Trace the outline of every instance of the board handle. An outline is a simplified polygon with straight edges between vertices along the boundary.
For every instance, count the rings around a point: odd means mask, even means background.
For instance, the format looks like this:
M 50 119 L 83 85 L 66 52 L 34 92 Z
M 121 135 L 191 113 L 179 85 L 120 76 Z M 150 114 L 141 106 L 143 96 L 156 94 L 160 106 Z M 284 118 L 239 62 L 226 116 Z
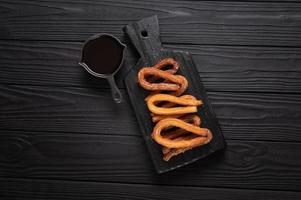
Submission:
M 161 45 L 158 19 L 156 15 L 151 17 L 142 19 L 143 20 L 138 21 L 126 26 L 125 28 L 125 32 L 128 36 L 141 57 L 144 60 L 150 65 L 153 65 L 159 61 L 157 60 L 161 57 L 160 56 Z

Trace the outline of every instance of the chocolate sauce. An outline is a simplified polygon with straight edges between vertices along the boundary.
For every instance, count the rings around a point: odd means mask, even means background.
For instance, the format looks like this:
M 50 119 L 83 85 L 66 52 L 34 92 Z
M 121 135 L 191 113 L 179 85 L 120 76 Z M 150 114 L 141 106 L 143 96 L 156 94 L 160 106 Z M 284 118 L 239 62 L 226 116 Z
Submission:
M 111 74 L 115 72 L 121 64 L 123 56 L 123 51 L 124 47 L 116 39 L 106 35 L 104 35 L 94 39 L 88 41 L 84 47 L 82 55 L 82 62 L 83 62 L 92 70 L 97 73 L 102 74 Z

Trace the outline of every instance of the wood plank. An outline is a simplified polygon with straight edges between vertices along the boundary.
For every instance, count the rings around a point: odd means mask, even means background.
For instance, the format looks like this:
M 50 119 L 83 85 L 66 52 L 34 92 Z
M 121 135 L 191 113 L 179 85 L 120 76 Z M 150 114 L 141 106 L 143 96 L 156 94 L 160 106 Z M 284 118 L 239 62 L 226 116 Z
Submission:
M 301 48 L 265 47 L 210 46 L 198 45 L 165 45 L 167 49 L 186 50 L 191 52 L 203 82 L 208 91 L 243 91 L 262 92 L 293 93 L 301 93 Z M 51 42 L 2 41 L 0 41 L 0 63 L 2 67 L 0 69 L 0 83 L 11 84 L 45 85 L 64 86 L 91 87 L 108 87 L 106 81 L 94 78 L 87 74 L 77 63 L 80 57 L 80 53 L 81 43 Z M 119 86 L 124 87 L 122 83 L 122 78 L 135 63 L 138 57 L 129 44 L 126 54 L 125 62 L 121 72 L 118 74 Z
M 301 46 L 300 34 L 301 26 L 301 5 L 297 3 L 249 2 L 232 2 L 214 1 L 210 2 L 186 1 L 162 1 L 158 0 L 152 1 L 123 1 L 119 0 L 93 1 L 85 2 L 77 0 L 71 0 L 67 2 L 58 1 L 54 0 L 50 1 L 29 1 L 12 0 L 2 2 L 0 10 L 2 14 L 0 34 L 1 39 L 57 40 L 64 41 L 84 40 L 89 36 L 101 32 L 107 32 L 122 38 L 122 27 L 125 25 L 142 18 L 157 14 L 160 22 L 162 39 L 163 43 L 215 44 L 240 45 L 262 45 L 285 46 Z
M 124 90 L 122 90 L 126 100 L 120 104 L 116 104 L 112 101 L 109 89 L 91 88 L 28 86 L 0 85 L 0 130 L 19 130 L 53 132 L 68 132 L 97 134 L 120 135 L 141 135 L 137 122 L 126 94 Z M 208 95 L 221 126 L 222 131 L 227 139 L 256 140 L 295 141 L 301 141 L 300 126 L 301 104 L 300 100 L 301 96 L 296 94 L 285 94 L 287 95 L 257 93 L 209 92 Z
M 194 61 L 197 65 L 199 74 L 208 91 L 241 91 L 264 92 L 286 93 L 288 92 L 297 93 L 301 93 L 301 88 L 299 84 L 301 83 L 301 49 L 295 48 L 256 47 L 234 46 L 229 47 L 225 46 L 210 46 L 188 45 L 166 45 L 166 47 L 172 49 L 187 50 L 192 53 Z
M 0 82 L 7 84 L 17 84 L 40 85 L 69 86 L 92 87 L 109 87 L 109 86 L 106 80 L 95 78 L 87 73 L 78 63 L 81 57 L 81 51 L 82 43 L 74 42 L 47 42 L 33 41 L 29 42 L 23 41 L 0 41 L 0 63 L 2 67 L 0 69 Z M 122 78 L 135 63 L 138 56 L 131 45 L 127 44 L 128 47 L 126 53 L 123 66 L 117 76 L 117 80 L 119 80 L 119 85 L 124 88 Z
M 24 199 L 60 199 L 83 199 L 87 200 L 92 199 L 137 199 L 152 200 L 154 199 L 161 200 L 188 199 L 196 199 L 200 200 L 204 199 L 209 200 L 224 199 L 239 200 L 243 199 L 247 200 L 260 199 L 283 200 L 281 199 L 292 200 L 297 200 L 301 198 L 301 192 L 277 191 L 256 190 L 234 189 L 213 188 L 203 187 L 164 186 L 135 184 L 114 183 L 92 182 L 65 181 L 53 180 L 45 180 L 5 178 L 0 178 L 0 194 L 3 198 Z
M 301 162 L 300 158 L 301 148 L 300 143 L 296 143 L 230 140 L 227 141 L 228 145 L 226 151 L 217 153 L 203 160 L 168 173 L 160 175 L 156 174 L 142 137 L 133 136 L 125 136 L 78 134 L 73 134 L 60 132 L 53 134 L 31 132 L 1 131 L 0 140 L 0 176 L 15 177 L 93 181 L 144 184 L 173 185 L 211 187 L 240 188 L 282 190 L 301 191 Z

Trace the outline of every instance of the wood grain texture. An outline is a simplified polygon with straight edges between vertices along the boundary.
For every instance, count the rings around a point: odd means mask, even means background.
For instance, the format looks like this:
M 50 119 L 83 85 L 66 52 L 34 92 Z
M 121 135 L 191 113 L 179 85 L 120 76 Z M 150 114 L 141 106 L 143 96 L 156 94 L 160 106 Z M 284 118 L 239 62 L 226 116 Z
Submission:
M 172 186 L 164 186 L 136 184 L 112 183 L 94 182 L 46 180 L 24 179 L 18 179 L 12 178 L 6 179 L 0 178 L 0 197 L 18 200 L 19 199 L 46 199 L 50 200 L 67 199 L 81 199 L 89 200 L 95 199 L 118 200 L 122 199 L 149 200 L 169 200 L 180 199 L 211 200 L 224 199 L 239 200 L 243 199 L 248 200 L 260 199 L 271 200 L 282 200 L 301 199 L 301 193 L 297 192 L 279 191 L 254 190 L 236 189 L 210 188 L 206 187 Z
M 91 1 L 71 0 L 67 1 L 47 0 L 29 1 L 5 0 L 0 2 L 0 193 L 0 199 L 185 199 L 281 199 L 301 199 L 301 163 L 300 159 L 301 123 L 301 2 L 280 0 L 250 1 L 183 1 L 137 0 L 125 1 L 117 0 Z M 81 43 L 90 35 L 101 32 L 112 33 L 127 42 L 122 33 L 122 27 L 129 23 L 155 14 L 159 16 L 162 44 L 169 49 L 187 50 L 192 53 L 203 81 L 228 143 L 228 149 L 194 164 L 160 176 L 154 170 L 128 99 L 120 105 L 113 104 L 106 81 L 93 79 L 77 65 Z M 123 87 L 121 78 L 136 61 L 137 55 L 129 46 L 124 69 L 119 73 L 119 86 Z
M 262 45 L 285 46 L 301 46 L 300 32 L 301 28 L 301 5 L 296 3 L 249 2 L 223 2 L 215 1 L 209 2 L 187 1 L 162 1 L 158 0 L 152 1 L 113 1 L 109 0 L 103 1 L 93 1 L 85 2 L 77 0 L 71 0 L 67 2 L 57 1 L 25 1 L 14 0 L 1 2 L 0 12 L 2 13 L 1 21 L 0 38 L 5 39 L 53 40 L 67 41 L 84 40 L 89 36 L 96 33 L 103 32 L 114 34 L 120 38 L 122 34 L 122 27 L 131 22 L 154 15 L 158 15 L 160 24 L 160 30 L 163 43 L 215 44 L 240 45 Z
M 0 61 L 1 65 L 0 72 L 0 83 L 12 84 L 44 85 L 65 86 L 96 87 L 109 87 L 107 81 L 99 78 L 95 78 L 86 72 L 78 63 L 80 59 L 81 50 L 83 43 L 49 42 L 29 41 L 0 41 Z M 128 47 L 125 54 L 124 64 L 117 76 L 118 81 L 119 79 L 119 85 L 123 86 L 123 80 L 122 78 L 135 63 L 137 56 L 130 44 L 127 44 Z
M 54 134 L 36 132 L 12 131 L 2 131 L 0 138 L 0 176 L 11 177 L 80 180 L 87 181 L 116 182 L 142 184 L 173 185 L 211 187 L 263 189 L 301 191 L 301 165 L 300 154 L 301 148 L 300 143 L 267 142 L 255 141 L 227 140 L 228 147 L 226 151 L 218 153 L 195 163 L 165 174 L 156 174 L 142 137 L 133 136 L 119 136 L 96 134 L 70 134 L 61 132 Z
M 27 86 L 0 85 L 0 129 L 5 130 L 19 130 L 53 132 L 67 132 L 116 135 L 141 135 L 137 122 L 128 99 L 120 104 L 116 104 L 112 101 L 109 89 L 90 88 Z M 292 94 L 283 95 L 258 93 L 208 92 L 208 96 L 219 121 L 224 136 L 228 139 L 257 140 L 294 141 L 301 141 L 300 127 L 301 123 L 301 108 L 300 95 Z
M 190 51 L 206 89 L 209 91 L 240 91 L 263 92 L 286 93 L 301 93 L 301 48 L 267 47 L 254 47 L 220 46 L 187 45 L 165 45 L 166 49 L 185 50 Z M 15 41 L 0 41 L 0 83 L 11 84 L 20 84 L 57 86 L 95 87 L 108 88 L 108 83 L 104 80 L 94 78 L 85 72 L 77 63 L 80 57 L 81 43 L 67 42 L 37 42 Z M 123 67 L 117 77 L 119 81 L 119 86 L 123 87 L 122 77 L 127 73 L 129 69 L 135 65 L 138 57 L 131 45 L 128 45 L 125 62 Z

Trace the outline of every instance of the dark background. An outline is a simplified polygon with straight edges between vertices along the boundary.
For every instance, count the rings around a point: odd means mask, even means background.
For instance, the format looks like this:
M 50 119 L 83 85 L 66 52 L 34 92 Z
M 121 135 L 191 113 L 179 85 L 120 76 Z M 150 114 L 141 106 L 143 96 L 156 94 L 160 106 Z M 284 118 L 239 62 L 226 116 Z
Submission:
M 0 3 L 0 199 L 7 199 L 176 199 L 301 199 L 301 8 L 301 2 L 295 1 L 200 1 L 164 1 L 160 0 L 146 1 L 131 0 L 123 1 L 84 1 L 80 0 L 58 1 L 21 1 L 7 0 Z M 118 75 L 119 84 L 126 99 L 121 105 L 114 105 L 107 82 L 90 77 L 78 64 L 81 46 L 84 40 L 91 35 L 104 32 L 116 35 L 124 42 L 128 43 L 121 29 L 130 22 L 158 14 L 162 42 L 165 48 L 191 51 L 228 145 L 227 150 L 167 174 L 157 175 L 152 164 L 122 82 L 123 75 L 137 61 L 137 55 L 129 45 L 123 70 Z

